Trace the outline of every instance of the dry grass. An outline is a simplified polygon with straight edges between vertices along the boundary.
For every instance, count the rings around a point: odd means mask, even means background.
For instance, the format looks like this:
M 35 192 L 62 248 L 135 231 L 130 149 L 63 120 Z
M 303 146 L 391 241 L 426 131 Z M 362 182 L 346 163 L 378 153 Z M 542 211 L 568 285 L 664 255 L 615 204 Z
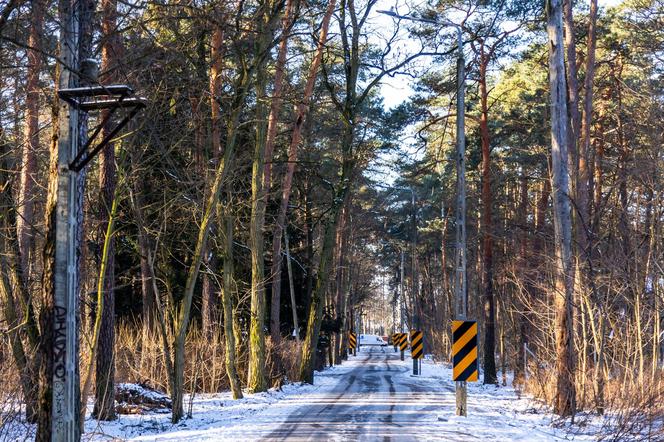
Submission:
M 625 383 L 625 375 L 616 373 L 607 380 L 604 390 L 604 415 L 597 439 L 603 441 L 645 441 L 664 440 L 664 370 L 660 370 L 652 376 L 646 376 L 642 382 L 636 382 L 637 376 L 633 377 L 631 382 Z M 556 389 L 555 370 L 551 370 L 545 365 L 530 364 L 528 381 L 525 386 L 525 391 L 547 403 L 552 404 Z M 593 372 L 589 370 L 584 380 L 577 379 L 577 403 L 580 413 L 577 423 L 583 425 L 594 415 L 599 414 L 596 386 Z M 578 385 L 584 385 L 583 390 Z
M 123 326 L 118 329 L 116 337 L 116 382 L 128 382 L 143 383 L 157 390 L 168 391 L 168 378 L 160 336 L 149 333 L 144 341 L 142 331 L 130 326 Z M 185 387 L 188 392 L 203 393 L 214 393 L 229 390 L 229 384 L 225 364 L 225 343 L 222 329 L 217 329 L 207 334 L 195 327 L 188 333 L 186 341 L 187 356 L 185 368 Z M 279 386 L 285 381 L 297 379 L 300 355 L 299 344 L 291 340 L 283 340 L 276 348 L 268 337 L 266 343 L 268 374 L 272 386 Z M 243 386 L 246 381 L 246 374 L 248 361 L 246 348 L 241 347 L 241 353 L 237 356 L 238 373 Z
M 144 334 L 138 326 L 122 325 L 116 329 L 115 365 L 116 369 L 115 378 L 116 383 L 140 383 L 164 392 L 168 392 L 168 379 L 161 337 L 156 334 Z M 214 393 L 226 391 L 229 387 L 225 364 L 225 347 L 223 331 L 219 328 L 206 335 L 198 327 L 192 327 L 186 339 L 187 356 L 185 368 L 185 388 L 187 393 Z M 0 418 L 0 441 L 30 440 L 34 432 L 34 427 L 25 423 L 23 399 L 18 376 L 18 371 L 14 365 L 8 342 L 0 336 Z M 284 340 L 276 347 L 268 337 L 266 344 L 269 386 L 280 387 L 283 383 L 297 379 L 300 357 L 300 345 L 292 340 Z M 246 383 L 247 361 L 247 348 L 241 346 L 241 352 L 238 356 L 238 371 L 243 387 Z M 81 341 L 81 373 L 85 373 L 90 357 L 89 346 L 84 335 Z

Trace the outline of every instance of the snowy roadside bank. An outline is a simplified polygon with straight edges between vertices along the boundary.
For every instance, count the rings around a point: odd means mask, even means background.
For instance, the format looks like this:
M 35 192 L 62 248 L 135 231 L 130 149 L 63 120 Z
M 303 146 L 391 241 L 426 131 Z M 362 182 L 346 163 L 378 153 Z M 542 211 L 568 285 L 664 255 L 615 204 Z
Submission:
M 569 422 L 560 422 L 547 406 L 517 392 L 511 385 L 511 376 L 507 386 L 484 385 L 480 382 L 468 383 L 468 417 L 456 416 L 454 390 L 455 384 L 452 380 L 452 367 L 445 363 L 435 363 L 429 360 L 422 360 L 422 372 L 420 376 L 412 376 L 412 361 L 408 359 L 401 363 L 408 367 L 408 371 L 400 375 L 427 386 L 433 391 L 442 390 L 450 391 L 448 407 L 441 408 L 438 414 L 438 420 L 463 433 L 471 434 L 477 439 L 508 441 L 559 441 L 568 440 L 587 441 L 596 440 L 597 427 L 592 426 L 585 431 L 575 426 L 570 426 Z
M 315 385 L 295 383 L 284 385 L 282 389 L 256 394 L 246 394 L 243 399 L 233 401 L 230 392 L 214 394 L 200 394 L 185 399 L 185 412 L 191 411 L 192 417 L 174 425 L 170 422 L 170 409 L 147 410 L 140 414 L 123 414 L 113 422 L 99 422 L 90 417 L 92 402 L 88 403 L 88 415 L 82 440 L 95 442 L 123 440 L 140 441 L 240 441 L 259 440 L 271 434 L 283 434 L 283 424 L 291 419 L 286 428 L 293 425 L 293 416 L 308 415 L 308 410 L 321 404 L 327 404 L 358 420 L 354 425 L 373 431 L 383 426 L 380 416 L 364 420 L 368 416 L 386 409 L 379 404 L 396 404 L 395 418 L 418 415 L 413 423 L 439 436 L 416 440 L 441 440 L 544 441 L 548 442 L 569 440 L 582 441 L 596 440 L 603 423 L 602 419 L 589 415 L 582 415 L 575 425 L 559 420 L 548 407 L 526 396 L 520 395 L 510 386 L 498 386 L 470 383 L 468 387 L 468 417 L 455 416 L 454 384 L 451 380 L 451 369 L 448 364 L 422 360 L 422 375 L 412 376 L 412 362 L 408 356 L 403 362 L 396 357 L 385 358 L 382 354 L 392 352 L 390 348 L 367 352 L 363 350 L 340 366 L 336 366 L 315 374 Z M 341 393 L 347 385 L 364 379 L 389 377 L 392 385 L 401 386 L 395 394 L 383 388 L 366 393 L 361 392 Z M 34 428 L 23 424 L 14 428 L 13 434 L 6 432 L 4 440 L 31 440 L 34 436 Z M 329 432 L 329 440 L 354 440 L 346 434 Z M 401 435 L 402 428 L 390 419 L 391 431 Z M 384 375 L 386 366 L 390 366 L 389 376 Z M 359 440 L 375 440 L 370 435 Z M 404 437 L 398 440 L 414 440 Z
M 86 433 L 82 440 L 95 441 L 105 441 L 117 439 L 138 441 L 229 440 L 254 440 L 252 435 L 277 427 L 294 411 L 315 396 L 323 396 L 335 386 L 349 372 L 361 365 L 366 355 L 361 352 L 342 365 L 330 368 L 315 374 L 315 385 L 297 384 L 285 384 L 281 391 L 271 390 L 265 393 L 247 394 L 243 400 L 233 400 L 229 393 L 195 395 L 192 404 L 188 397 L 184 404 L 191 407 L 192 417 L 174 425 L 170 423 L 170 413 L 153 413 L 142 415 L 122 415 L 116 422 L 100 423 L 90 417 L 86 421 Z M 554 424 L 556 418 L 542 405 L 526 397 L 520 397 L 512 387 L 485 386 L 480 383 L 469 384 L 469 416 L 464 418 L 456 416 L 454 406 L 454 384 L 451 380 L 451 370 L 448 365 L 425 360 L 422 365 L 422 375 L 412 376 L 412 361 L 407 357 L 405 361 L 390 362 L 404 367 L 395 381 L 407 382 L 419 385 L 421 389 L 435 393 L 445 392 L 443 404 L 437 399 L 439 410 L 435 410 L 440 426 L 481 439 L 508 441 L 554 441 L 573 440 L 586 441 L 595 440 L 592 431 L 582 435 L 577 428 L 573 436 L 567 427 L 557 428 Z
M 233 400 L 230 392 L 211 394 L 198 394 L 193 397 L 193 403 L 190 396 L 185 397 L 185 412 L 191 411 L 191 417 L 174 425 L 170 421 L 170 410 L 139 415 L 122 415 L 114 422 L 99 422 L 88 415 L 82 440 L 93 442 L 115 440 L 158 441 L 203 440 L 224 440 L 228 439 L 242 440 L 242 435 L 247 426 L 253 425 L 250 419 L 269 407 L 279 407 L 289 399 L 293 400 L 299 397 L 324 392 L 334 386 L 343 375 L 355 368 L 355 364 L 347 363 L 341 366 L 331 367 L 315 374 L 315 384 L 290 383 L 283 386 L 280 390 L 272 389 L 264 393 L 250 394 L 246 393 L 243 399 Z M 292 411 L 290 407 L 284 406 L 284 418 Z

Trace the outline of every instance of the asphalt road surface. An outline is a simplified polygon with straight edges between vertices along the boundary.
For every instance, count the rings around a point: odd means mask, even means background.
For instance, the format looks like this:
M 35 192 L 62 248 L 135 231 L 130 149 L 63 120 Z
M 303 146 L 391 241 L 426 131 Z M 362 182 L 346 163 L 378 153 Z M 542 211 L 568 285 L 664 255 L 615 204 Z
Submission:
M 381 348 L 362 349 L 357 355 L 357 367 L 348 373 L 340 374 L 338 382 L 331 390 L 308 397 L 305 402 L 298 398 L 299 405 L 280 426 L 261 436 L 263 440 L 310 440 L 314 441 L 335 440 L 387 441 L 412 440 L 468 440 L 472 435 L 458 432 L 451 433 L 438 418 L 442 409 L 454 409 L 454 390 L 440 383 L 410 375 L 410 369 L 399 362 L 399 353 L 393 352 L 393 347 Z

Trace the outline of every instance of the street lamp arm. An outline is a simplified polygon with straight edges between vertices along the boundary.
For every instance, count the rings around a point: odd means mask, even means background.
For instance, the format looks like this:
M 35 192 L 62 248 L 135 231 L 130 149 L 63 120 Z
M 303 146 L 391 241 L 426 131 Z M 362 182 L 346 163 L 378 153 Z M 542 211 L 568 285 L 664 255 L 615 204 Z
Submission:
M 401 15 L 393 11 L 377 10 L 377 12 L 396 18 L 413 21 L 416 21 L 443 26 L 450 26 L 455 28 L 457 35 L 458 54 L 458 58 L 462 60 L 463 58 L 463 48 L 462 25 L 446 20 L 441 21 L 437 20 L 411 16 Z
M 442 20 L 442 21 L 420 17 L 409 16 L 403 15 L 398 14 L 393 11 L 380 10 L 376 10 L 376 12 L 380 13 L 396 18 L 413 21 L 417 21 L 432 24 L 455 27 L 459 31 L 461 31 L 461 25 L 447 20 Z

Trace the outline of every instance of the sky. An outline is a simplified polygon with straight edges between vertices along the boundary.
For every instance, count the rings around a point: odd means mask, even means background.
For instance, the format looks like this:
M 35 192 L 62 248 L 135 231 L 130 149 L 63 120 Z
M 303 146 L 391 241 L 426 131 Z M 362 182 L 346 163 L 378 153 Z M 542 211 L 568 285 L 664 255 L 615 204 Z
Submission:
M 414 92 L 413 88 L 418 79 L 405 76 L 387 77 L 381 84 L 381 93 L 384 99 L 384 104 L 385 108 L 392 108 L 406 101 Z M 379 0 L 374 10 L 372 18 L 373 23 L 379 28 L 389 31 L 393 29 L 393 18 L 376 12 L 378 10 L 388 10 L 396 6 L 399 13 L 406 13 L 407 9 L 403 0 Z M 623 0 L 598 0 L 598 6 L 605 9 L 620 4 Z M 406 42 L 405 47 L 411 46 L 412 50 L 418 49 Z M 587 3 L 589 0 L 581 0 Z
M 368 174 L 371 178 L 388 186 L 393 186 L 400 172 L 394 166 L 400 163 L 400 156 L 403 155 L 412 159 L 418 158 L 424 153 L 418 150 L 415 135 L 415 126 L 411 126 L 401 134 L 399 142 L 399 152 L 382 153 L 376 158 Z M 385 36 L 393 32 L 394 26 L 393 18 L 376 11 L 393 9 L 403 15 L 407 15 L 411 9 L 427 5 L 428 0 L 378 0 L 370 15 L 369 24 L 371 28 L 369 41 L 379 47 L 385 47 L 384 40 Z M 380 92 L 383 98 L 383 104 L 385 109 L 393 108 L 406 101 L 414 94 L 414 88 L 418 80 L 417 76 L 398 75 L 393 77 L 385 77 L 380 86 Z M 417 41 L 409 37 L 405 29 L 401 34 L 403 41 L 400 47 L 402 53 L 413 53 L 419 49 Z M 597 0 L 601 10 L 620 4 L 624 0 Z M 579 0 L 588 3 L 590 0 Z M 450 42 L 450 47 L 454 43 Z

